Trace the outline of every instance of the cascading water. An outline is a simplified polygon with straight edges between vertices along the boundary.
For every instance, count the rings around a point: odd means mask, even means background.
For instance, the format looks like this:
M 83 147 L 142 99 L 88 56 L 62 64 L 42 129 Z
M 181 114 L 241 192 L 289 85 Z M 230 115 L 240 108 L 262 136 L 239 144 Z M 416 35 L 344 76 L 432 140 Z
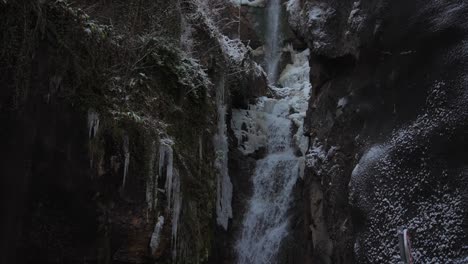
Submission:
M 280 21 L 282 9 L 281 4 L 281 0 L 270 0 L 268 4 L 267 13 L 267 28 L 265 39 L 266 37 L 266 54 L 265 58 L 267 74 L 269 82 L 273 84 L 277 81 L 278 69 L 279 62 L 281 57 L 281 48 L 280 44 L 281 32 L 281 21 Z
M 303 157 L 295 155 L 298 153 L 305 154 L 307 144 L 302 132 L 302 125 L 308 103 L 310 89 L 308 57 L 308 50 L 297 54 L 291 49 L 291 53 L 294 64 L 288 65 L 279 79 L 279 83 L 283 85 L 283 88 L 270 87 L 276 98 L 261 97 L 256 105 L 251 106 L 249 110 L 238 110 L 233 112 L 233 127 L 238 130 L 247 127 L 249 131 L 236 134 L 245 153 L 263 146 L 267 148 L 267 155 L 262 159 L 257 161 L 255 172 L 253 176 L 253 195 L 248 204 L 248 208 L 243 222 L 240 237 L 236 244 L 237 262 L 241 264 L 257 264 L 276 263 L 275 259 L 282 241 L 288 235 L 289 223 L 288 211 L 293 197 L 292 190 L 300 174 L 303 163 Z M 296 135 L 292 133 L 294 125 L 297 129 Z M 263 132 L 265 137 L 259 136 Z M 257 144 L 256 148 L 251 146 Z

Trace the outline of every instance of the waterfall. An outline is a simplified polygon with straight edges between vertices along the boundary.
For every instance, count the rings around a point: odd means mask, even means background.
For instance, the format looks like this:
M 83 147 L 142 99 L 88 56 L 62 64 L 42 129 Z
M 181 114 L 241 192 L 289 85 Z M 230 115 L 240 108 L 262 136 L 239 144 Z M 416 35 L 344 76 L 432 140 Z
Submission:
M 269 82 L 273 84 L 277 81 L 278 70 L 278 66 L 280 61 L 281 55 L 281 48 L 280 44 L 281 32 L 281 23 L 280 19 L 281 15 L 281 0 L 270 0 L 268 4 L 267 11 L 267 15 L 266 42 L 266 54 L 265 58 L 266 68 L 267 73 Z
M 293 188 L 303 168 L 303 156 L 306 150 L 305 139 L 302 132 L 302 124 L 307 108 L 310 89 L 308 56 L 309 50 L 298 53 L 290 49 L 293 64 L 288 65 L 281 75 L 279 81 L 283 88 L 270 87 L 274 98 L 261 97 L 256 105 L 252 105 L 249 110 L 238 111 L 232 115 L 238 120 L 233 120 L 234 129 L 250 126 L 242 123 L 253 118 L 261 129 L 253 130 L 252 134 L 243 134 L 238 137 L 240 150 L 256 149 L 256 146 L 246 148 L 245 144 L 256 142 L 264 143 L 259 138 L 258 131 L 265 133 L 267 154 L 263 159 L 257 161 L 253 179 L 253 195 L 247 205 L 247 210 L 242 224 L 240 236 L 235 247 L 237 255 L 237 264 L 259 264 L 274 263 L 282 241 L 287 236 L 289 229 L 289 220 L 288 213 L 293 197 Z M 296 134 L 292 133 L 294 125 L 297 129 Z

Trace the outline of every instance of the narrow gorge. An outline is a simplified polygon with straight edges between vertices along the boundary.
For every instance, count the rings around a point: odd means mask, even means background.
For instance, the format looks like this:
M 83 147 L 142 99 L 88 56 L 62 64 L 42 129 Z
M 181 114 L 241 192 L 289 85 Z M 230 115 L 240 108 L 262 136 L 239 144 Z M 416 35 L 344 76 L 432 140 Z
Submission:
M 468 263 L 468 19 L 468 2 L 457 0 L 391 0 L 0 0 L 0 135 L 4 141 L 0 149 L 0 264 L 111 264 L 202 263 L 211 264 L 283 264 Z

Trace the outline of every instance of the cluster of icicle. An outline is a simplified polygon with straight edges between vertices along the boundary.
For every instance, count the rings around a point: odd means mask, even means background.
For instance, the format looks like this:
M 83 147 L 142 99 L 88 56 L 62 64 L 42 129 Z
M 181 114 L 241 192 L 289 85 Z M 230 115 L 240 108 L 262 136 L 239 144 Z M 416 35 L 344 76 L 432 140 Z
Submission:
M 182 203 L 182 196 L 180 190 L 180 178 L 177 170 L 173 165 L 173 148 L 172 150 L 173 141 L 167 138 L 161 140 L 159 146 L 159 152 L 158 169 L 157 174 L 154 173 L 152 163 L 150 167 L 150 173 L 147 185 L 147 200 L 148 206 L 152 211 L 158 214 L 150 217 L 156 217 L 156 223 L 150 241 L 150 247 L 153 254 L 156 252 L 159 246 L 161 238 L 161 234 L 165 224 L 171 224 L 171 238 L 172 258 L 175 259 L 177 255 L 177 237 L 179 217 L 180 215 Z M 156 209 L 158 201 L 158 193 L 165 193 L 167 203 L 166 207 L 169 209 L 170 215 L 169 214 L 170 222 L 159 212 Z M 165 178 L 165 182 L 164 189 L 159 189 L 157 185 L 159 176 Z M 153 161 L 154 157 L 154 153 L 151 158 Z

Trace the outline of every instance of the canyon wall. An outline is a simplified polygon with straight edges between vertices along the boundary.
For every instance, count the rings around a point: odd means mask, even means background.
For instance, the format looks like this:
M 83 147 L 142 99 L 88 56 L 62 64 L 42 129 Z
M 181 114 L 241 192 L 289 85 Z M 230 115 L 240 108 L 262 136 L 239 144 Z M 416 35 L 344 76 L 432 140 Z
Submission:
M 468 9 L 463 1 L 319 1 L 293 0 L 288 2 L 289 20 L 293 29 L 307 44 L 311 50 L 310 64 L 313 90 L 305 123 L 305 132 L 310 138 L 310 147 L 306 160 L 306 177 L 301 194 L 303 206 L 300 215 L 305 215 L 301 237 L 307 236 L 304 263 L 396 263 L 400 260 L 397 235 L 399 226 L 410 229 L 415 263 L 466 263 L 467 217 L 466 135 L 467 122 L 466 55 L 467 24 L 465 19 Z
M 415 263 L 467 263 L 468 131 L 467 63 L 468 5 L 463 1 L 284 0 L 280 3 L 277 51 L 278 80 L 267 84 L 266 63 L 268 45 L 268 1 L 256 0 L 152 0 L 99 0 L 55 1 L 4 0 L 0 2 L 0 135 L 4 143 L 0 151 L 1 236 L 0 241 L 0 263 L 238 263 L 237 241 L 241 239 L 243 224 L 255 187 L 256 165 L 270 153 L 265 142 L 281 142 L 280 151 L 288 150 L 288 163 L 270 174 L 280 180 L 303 166 L 299 177 L 289 180 L 281 215 L 281 243 L 271 243 L 279 251 L 266 253 L 278 263 L 399 263 L 397 228 L 409 228 Z M 272 185 L 268 199 L 274 202 L 276 186 L 265 176 L 257 189 Z M 255 242 L 243 251 L 254 252 Z
M 222 1 L 82 1 L 70 3 L 63 1 L 0 1 L 1 33 L 0 82 L 1 88 L 0 113 L 2 124 L 0 134 L 4 140 L 1 153 L 1 263 L 206 263 L 211 258 L 220 234 L 225 233 L 232 215 L 230 211 L 231 195 L 229 175 L 222 171 L 227 157 L 226 147 L 220 149 L 219 144 L 227 144 L 225 118 L 233 102 L 241 104 L 266 86 L 264 73 L 247 55 L 247 48 L 242 42 L 230 38 L 237 27 L 226 25 L 233 19 L 234 8 Z M 254 82 L 256 89 L 248 89 Z

